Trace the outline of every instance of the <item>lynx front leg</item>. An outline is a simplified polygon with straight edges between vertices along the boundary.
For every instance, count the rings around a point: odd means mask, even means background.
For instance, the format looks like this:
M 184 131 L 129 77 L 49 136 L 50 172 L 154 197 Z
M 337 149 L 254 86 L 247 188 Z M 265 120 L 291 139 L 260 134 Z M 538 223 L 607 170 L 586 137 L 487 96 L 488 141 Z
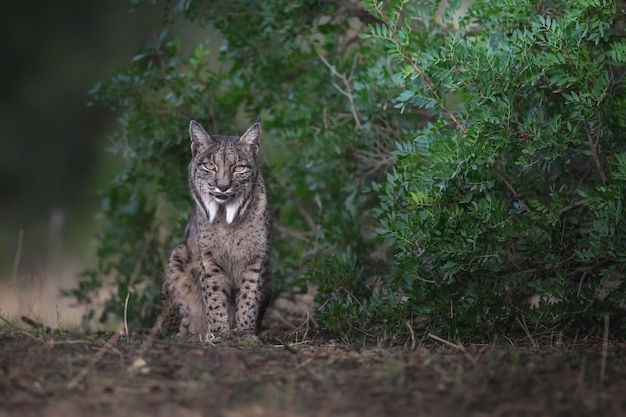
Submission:
M 206 333 L 206 327 L 205 310 L 200 296 L 199 277 L 197 264 L 192 262 L 188 248 L 185 244 L 180 244 L 172 253 L 170 257 L 165 280 L 163 284 L 161 298 L 161 311 L 159 320 L 163 325 L 163 332 L 167 334 L 177 332 L 182 336 L 188 333 L 197 334 Z
M 265 266 L 260 259 L 242 273 L 239 283 L 235 299 L 236 310 L 235 315 L 235 327 L 238 332 L 245 334 L 256 334 L 259 317 L 263 302 L 263 270 Z
M 229 331 L 229 325 L 228 308 L 229 296 L 225 285 L 228 281 L 226 274 L 218 265 L 211 261 L 205 261 L 205 272 L 201 280 L 202 296 L 205 308 L 207 321 L 208 331 L 207 337 L 211 337 Z

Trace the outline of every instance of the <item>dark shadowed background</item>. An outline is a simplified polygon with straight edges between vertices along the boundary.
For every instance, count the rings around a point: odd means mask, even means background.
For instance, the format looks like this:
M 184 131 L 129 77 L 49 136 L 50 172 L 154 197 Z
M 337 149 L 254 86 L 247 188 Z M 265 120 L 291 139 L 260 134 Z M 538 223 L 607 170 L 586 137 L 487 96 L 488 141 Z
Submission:
M 0 65 L 0 130 L 2 137 L 0 156 L 0 315 L 28 314 L 46 316 L 59 310 L 57 298 L 59 286 L 74 282 L 77 273 L 95 258 L 92 238 L 97 229 L 96 213 L 99 202 L 93 191 L 115 169 L 116 161 L 104 151 L 106 136 L 115 126 L 115 114 L 106 109 L 88 106 L 90 89 L 92 85 L 129 61 L 160 28 L 161 7 L 143 6 L 140 13 L 131 12 L 131 3 L 126 1 L 106 2 L 87 2 L 75 0 L 59 2 L 17 2 L 5 4 L 0 21 L 1 44 Z

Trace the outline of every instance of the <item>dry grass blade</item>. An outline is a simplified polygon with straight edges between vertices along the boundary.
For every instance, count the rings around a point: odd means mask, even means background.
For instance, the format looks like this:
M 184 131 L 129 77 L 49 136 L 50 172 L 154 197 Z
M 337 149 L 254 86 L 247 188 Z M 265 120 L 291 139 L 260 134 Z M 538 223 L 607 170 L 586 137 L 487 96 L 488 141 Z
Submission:
M 15 257 L 14 258 L 12 273 L 12 279 L 15 281 L 17 278 L 18 271 L 22 252 L 23 242 L 23 230 L 20 230 L 18 234 L 18 240 Z
M 464 346 L 460 344 L 456 344 L 440 337 L 431 333 L 428 333 L 428 336 L 433 339 L 456 349 L 462 352 L 475 367 L 478 361 L 478 356 L 471 355 Z
M 11 322 L 1 315 L 0 316 L 0 321 L 4 322 L 9 328 L 15 329 L 18 327 L 13 323 Z
M 461 349 L 462 346 L 451 342 L 438 336 L 431 333 L 428 333 L 428 336 L 435 340 L 445 344 L 456 349 Z
M 127 319 L 128 303 L 129 301 L 130 293 L 127 293 L 124 306 L 124 322 L 125 334 L 127 338 L 127 341 L 130 336 L 129 331 Z
M 535 349 L 539 349 L 539 345 L 538 344 L 533 337 L 530 332 L 524 318 L 523 319 L 523 315 L 521 321 L 519 317 L 516 318 L 516 320 L 528 338 L 530 342 Z
M 404 322 L 409 331 L 411 339 L 411 350 L 415 350 L 416 346 L 416 344 L 415 333 L 411 325 L 408 320 Z

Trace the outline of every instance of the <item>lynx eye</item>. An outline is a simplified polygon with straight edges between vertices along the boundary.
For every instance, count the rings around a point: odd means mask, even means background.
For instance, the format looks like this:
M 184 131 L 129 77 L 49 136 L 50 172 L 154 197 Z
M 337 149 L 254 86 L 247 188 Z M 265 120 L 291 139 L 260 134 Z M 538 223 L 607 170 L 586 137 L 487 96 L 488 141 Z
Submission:
M 248 168 L 246 166 L 242 165 L 238 165 L 234 167 L 233 168 L 233 172 L 236 173 L 242 173 L 246 171 L 247 171 Z
M 216 170 L 216 166 L 214 163 L 208 162 L 201 165 L 201 168 L 206 171 L 212 172 Z

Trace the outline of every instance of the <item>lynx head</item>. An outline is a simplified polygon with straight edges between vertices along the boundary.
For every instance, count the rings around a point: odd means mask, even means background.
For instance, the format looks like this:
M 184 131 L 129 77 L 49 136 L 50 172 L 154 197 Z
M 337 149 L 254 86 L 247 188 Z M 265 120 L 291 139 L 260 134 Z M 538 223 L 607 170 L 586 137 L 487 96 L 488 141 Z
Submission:
M 220 208 L 225 209 L 227 224 L 232 223 L 236 217 L 244 212 L 249 202 L 259 174 L 255 160 L 258 153 L 261 130 L 260 121 L 251 126 L 241 137 L 235 136 L 210 136 L 197 121 L 191 121 L 189 129 L 191 142 L 192 158 L 189 168 L 189 178 L 191 193 L 196 202 L 208 217 L 209 222 L 213 222 Z

